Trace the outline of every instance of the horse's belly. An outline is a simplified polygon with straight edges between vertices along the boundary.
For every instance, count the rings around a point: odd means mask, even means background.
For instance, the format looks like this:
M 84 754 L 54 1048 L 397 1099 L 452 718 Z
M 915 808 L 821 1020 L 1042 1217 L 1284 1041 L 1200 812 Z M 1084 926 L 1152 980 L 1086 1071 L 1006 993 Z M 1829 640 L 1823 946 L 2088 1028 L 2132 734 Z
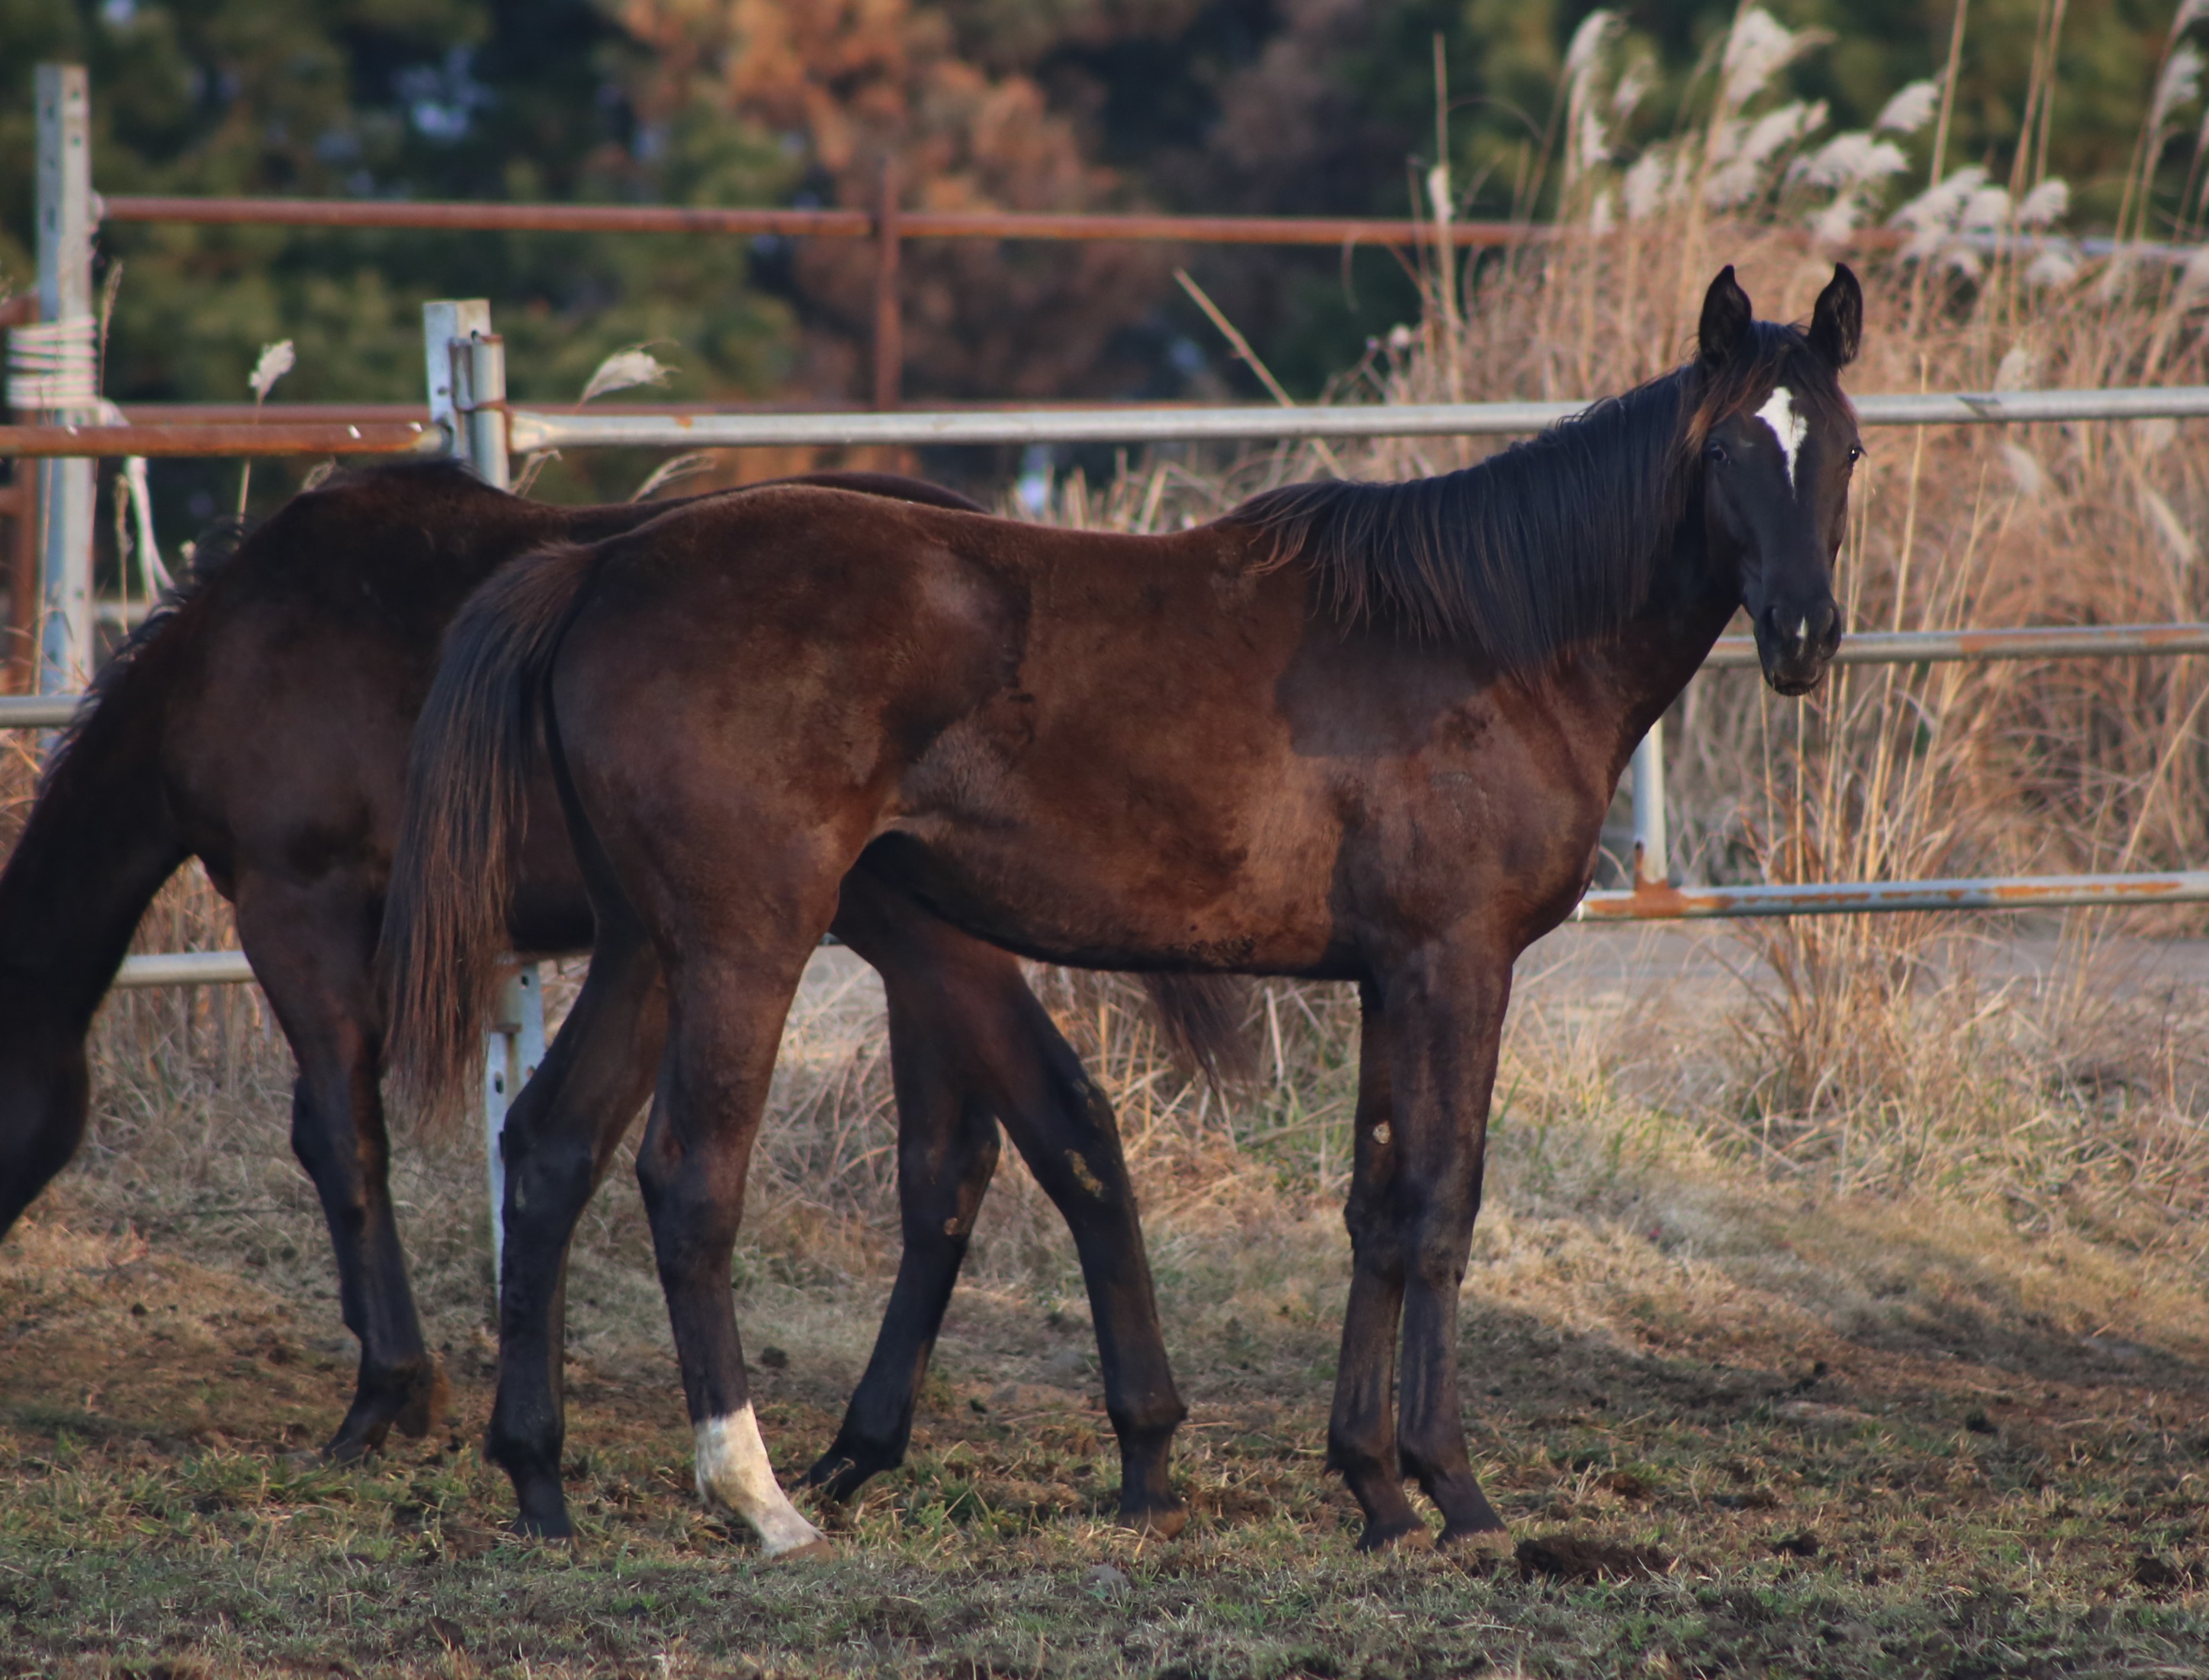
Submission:
M 868 855 L 869 862 L 978 936 L 1045 959 L 1101 966 L 1167 966 L 1297 972 L 1317 966 L 1333 941 L 1326 892 L 1337 837 L 1308 802 L 1291 797 L 1255 803 L 1185 778 L 1134 775 L 1112 764 L 1011 765 L 981 743 L 935 754 L 908 779 L 898 807 Z

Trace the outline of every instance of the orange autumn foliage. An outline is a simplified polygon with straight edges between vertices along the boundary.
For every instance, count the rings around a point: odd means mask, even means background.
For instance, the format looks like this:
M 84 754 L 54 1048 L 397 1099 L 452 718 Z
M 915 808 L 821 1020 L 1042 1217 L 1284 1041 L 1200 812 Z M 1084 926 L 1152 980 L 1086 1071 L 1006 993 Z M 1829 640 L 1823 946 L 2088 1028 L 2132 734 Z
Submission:
M 647 115 L 664 114 L 695 101 L 788 139 L 836 204 L 872 208 L 885 160 L 894 160 L 906 208 L 1066 210 L 1114 207 L 1126 202 L 1117 176 L 1084 160 L 1073 125 L 1048 109 L 1042 91 L 1024 75 L 992 75 L 959 57 L 952 29 L 942 13 L 908 0 L 624 0 L 622 22 L 653 51 L 655 64 L 639 102 Z M 979 399 L 1106 394 L 1136 374 L 1111 359 L 1110 340 L 1158 298 L 1165 260 L 1154 250 L 1099 244 L 1014 246 L 942 240 L 910 243 L 902 252 L 906 388 L 910 395 Z M 876 252 L 869 243 L 823 239 L 802 243 L 795 262 L 808 337 L 801 380 L 823 394 L 859 393 L 872 316 Z

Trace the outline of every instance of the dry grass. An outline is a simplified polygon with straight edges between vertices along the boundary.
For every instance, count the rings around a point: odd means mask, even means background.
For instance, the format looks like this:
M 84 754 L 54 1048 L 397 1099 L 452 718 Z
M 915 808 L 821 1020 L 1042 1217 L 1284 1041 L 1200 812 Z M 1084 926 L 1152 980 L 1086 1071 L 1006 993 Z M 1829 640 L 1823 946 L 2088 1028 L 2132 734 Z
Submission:
M 455 1384 L 449 1429 L 352 1471 L 322 1470 L 302 1453 L 334 1422 L 351 1381 L 316 1205 L 285 1153 L 281 1051 L 241 1034 L 233 1078 L 207 1021 L 161 1039 L 104 1021 L 97 1143 L 0 1255 L 0 1617 L 14 1618 L 0 1671 L 101 1676 L 350 1670 L 360 1673 L 1111 1675 L 2186 1672 L 2209 1647 L 2199 1481 L 2209 1425 L 2209 1327 L 2195 1256 L 2021 1225 L 1973 1187 L 1805 1197 L 1803 1177 L 1696 1123 L 1727 1088 L 1725 939 L 1610 930 L 1563 934 L 1527 960 L 1464 1320 L 1469 1419 L 1484 1478 L 1524 1543 L 1521 1568 L 1358 1561 L 1353 1512 L 1318 1462 L 1347 1256 L 1338 1214 L 1347 1001 L 1305 987 L 1260 1002 L 1266 1083 L 1222 1110 L 1159 1068 L 1141 1021 L 1107 983 L 1044 977 L 1059 1015 L 1123 1105 L 1176 1366 L 1194 1410 L 1177 1462 L 1195 1520 L 1181 1542 L 1142 1545 L 1106 1520 L 1115 1474 L 1077 1274 L 1061 1227 L 1016 1164 L 1000 1172 L 924 1400 L 912 1460 L 838 1524 L 845 1556 L 822 1569 L 767 1568 L 687 1493 L 685 1424 L 634 1185 L 618 1171 L 579 1234 L 570 1292 L 569 1480 L 584 1540 L 572 1555 L 507 1540 L 503 1480 L 475 1454 L 494 1375 L 477 1150 L 403 1151 L 397 1185 L 430 1329 Z M 770 1440 L 786 1476 L 821 1446 L 864 1359 L 891 1259 L 876 988 L 845 953 L 823 953 L 796 1015 L 735 1281 Z

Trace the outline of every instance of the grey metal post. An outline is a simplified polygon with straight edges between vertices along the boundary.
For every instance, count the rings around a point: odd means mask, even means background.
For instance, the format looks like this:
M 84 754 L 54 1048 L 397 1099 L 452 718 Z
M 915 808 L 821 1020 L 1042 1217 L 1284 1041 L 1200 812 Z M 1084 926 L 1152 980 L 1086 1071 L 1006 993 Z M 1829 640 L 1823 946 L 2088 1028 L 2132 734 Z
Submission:
M 502 1277 L 505 1180 L 503 1136 L 506 1117 L 515 1098 L 544 1061 L 545 1039 L 541 981 L 538 964 L 521 964 L 511 970 L 500 991 L 496 1016 L 487 1033 L 485 1089 L 485 1114 L 493 1281 L 496 1290 Z
M 454 452 L 486 482 L 501 489 L 509 485 L 503 342 L 491 331 L 489 304 L 479 300 L 438 300 L 424 304 L 425 369 L 432 421 L 446 429 Z M 495 1289 L 502 1273 L 505 1183 L 503 1138 L 506 1117 L 513 1101 L 544 1059 L 545 1032 L 541 978 L 536 964 L 518 965 L 502 988 L 497 1015 L 487 1033 L 484 1101 L 492 1268 Z
M 96 418 L 97 376 L 91 268 L 93 217 L 90 178 L 88 84 L 83 67 L 42 63 L 36 69 L 36 239 L 42 333 L 50 334 L 52 376 L 63 400 L 45 412 L 50 424 L 86 423 Z M 93 673 L 92 570 L 97 463 L 86 458 L 43 461 L 39 468 L 39 507 L 43 529 L 38 691 L 45 695 L 80 689 Z
M 1669 856 L 1662 720 L 1661 717 L 1652 727 L 1634 753 L 1632 762 L 1631 795 L 1634 830 L 1634 886 L 1669 884 Z

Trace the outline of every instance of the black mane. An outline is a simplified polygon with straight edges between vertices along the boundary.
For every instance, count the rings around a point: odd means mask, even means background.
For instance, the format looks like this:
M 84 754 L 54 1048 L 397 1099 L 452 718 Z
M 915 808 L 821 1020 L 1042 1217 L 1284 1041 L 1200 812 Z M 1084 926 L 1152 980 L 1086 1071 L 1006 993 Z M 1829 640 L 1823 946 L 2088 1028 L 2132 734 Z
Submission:
M 1342 622 L 1391 623 L 1414 637 L 1472 644 L 1507 670 L 1534 666 L 1574 642 L 1616 635 L 1644 603 L 1696 484 L 1701 442 L 1711 425 L 1788 382 L 1814 411 L 1847 406 L 1834 375 L 1793 327 L 1756 322 L 1750 352 L 1718 369 L 1691 362 L 1463 470 L 1400 484 L 1324 479 L 1265 491 L 1226 515 L 1227 521 L 1255 527 L 1273 539 L 1273 564 L 1302 563 L 1317 576 L 1325 608 Z
M 187 549 L 184 566 L 147 615 L 93 676 L 69 722 L 58 732 L 39 777 L 38 786 L 41 794 L 62 767 L 87 724 L 123 680 L 143 649 L 162 634 L 178 613 L 235 556 L 256 527 L 244 516 L 230 516 L 209 525 Z

